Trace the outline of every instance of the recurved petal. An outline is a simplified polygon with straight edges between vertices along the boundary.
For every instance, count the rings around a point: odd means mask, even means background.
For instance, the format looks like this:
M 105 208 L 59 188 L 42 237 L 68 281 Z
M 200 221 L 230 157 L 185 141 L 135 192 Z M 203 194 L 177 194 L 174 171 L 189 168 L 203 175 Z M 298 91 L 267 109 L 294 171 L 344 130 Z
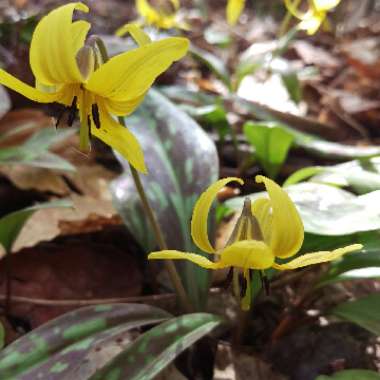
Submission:
M 220 261 L 227 266 L 232 266 L 245 269 L 266 269 L 272 266 L 275 258 L 269 246 L 262 241 L 250 240 L 243 240 L 226 247 L 221 253 Z
M 42 103 L 49 103 L 53 102 L 58 101 L 61 95 L 57 92 L 44 92 L 37 89 L 23 82 L 0 68 L 0 84 L 1 84 L 21 94 L 31 100 Z
M 142 46 L 151 43 L 151 39 L 150 38 L 140 27 L 137 23 L 129 23 L 124 25 L 117 30 L 115 34 L 118 36 L 123 36 L 128 33 L 129 33 L 139 46 Z
M 305 30 L 306 31 L 308 35 L 312 35 L 316 33 L 319 28 L 320 28 L 321 24 L 325 18 L 325 14 L 318 14 L 320 15 L 315 15 L 303 20 L 298 24 L 298 28 L 301 30 Z
M 70 3 L 57 8 L 52 11 L 39 22 L 33 34 L 30 50 L 30 64 L 34 75 L 38 82 L 47 85 L 52 85 L 68 83 L 78 83 L 82 82 L 82 77 L 76 61 L 76 55 L 79 49 L 82 45 L 89 28 L 89 23 L 82 21 L 73 23 L 72 18 L 74 10 L 79 10 L 84 12 L 88 12 L 88 7 L 81 3 Z
M 263 176 L 256 176 L 256 182 L 263 182 L 269 195 L 271 207 L 272 209 L 271 232 L 269 244 L 275 256 L 283 258 L 292 256 L 298 252 L 302 245 L 304 237 L 304 230 L 302 221 L 294 204 L 291 200 L 286 192 L 278 185 L 273 181 Z M 268 227 L 263 226 L 263 230 Z
M 341 0 L 312 0 L 313 2 L 314 8 L 318 11 L 328 11 L 334 8 L 339 4 Z
M 143 151 L 137 139 L 127 128 L 122 126 L 111 117 L 103 107 L 100 107 L 100 128 L 96 128 L 92 122 L 91 134 L 95 136 L 114 149 L 119 153 L 137 170 L 145 174 L 148 173 L 145 164 Z
M 188 253 L 174 250 L 163 250 L 165 251 L 154 252 L 148 255 L 148 259 L 158 259 L 181 260 L 187 260 L 192 262 L 204 268 L 209 269 L 218 269 L 226 267 L 223 263 L 219 262 L 213 262 L 202 256 L 197 254 L 192 253 Z
M 244 8 L 245 2 L 245 0 L 228 0 L 226 11 L 227 22 L 232 26 L 236 24 Z
M 301 20 L 302 20 L 308 17 L 308 11 L 307 13 L 303 13 L 298 10 L 296 5 L 295 4 L 299 2 L 296 0 L 284 0 L 285 5 L 289 13 L 293 15 L 295 17 Z
M 337 249 L 332 251 L 323 251 L 306 254 L 302 255 L 291 261 L 287 263 L 283 264 L 274 264 L 273 268 L 280 270 L 290 270 L 311 265 L 332 261 L 339 258 L 345 254 L 351 252 L 359 250 L 364 247 L 360 244 L 354 244 L 346 247 Z
M 232 181 L 236 181 L 243 185 L 244 181 L 239 178 L 233 177 L 229 177 L 217 181 L 209 187 L 200 196 L 195 205 L 193 212 L 191 223 L 191 233 L 194 243 L 202 250 L 208 253 L 214 253 L 215 251 L 210 242 L 208 236 L 208 215 L 212 204 L 216 197 L 218 192 L 227 184 Z
M 133 99 L 125 101 L 115 101 L 108 99 L 104 99 L 104 103 L 106 107 L 110 114 L 120 116 L 124 116 L 128 115 L 134 111 L 140 104 L 143 100 L 145 95 L 145 93 L 140 96 L 140 97 Z
M 156 78 L 170 66 L 173 62 L 178 60 L 184 56 L 188 50 L 189 42 L 186 38 L 170 37 L 145 45 L 112 58 L 93 73 L 86 85 L 87 89 L 101 96 L 118 101 L 126 101 L 140 97 L 150 88 Z

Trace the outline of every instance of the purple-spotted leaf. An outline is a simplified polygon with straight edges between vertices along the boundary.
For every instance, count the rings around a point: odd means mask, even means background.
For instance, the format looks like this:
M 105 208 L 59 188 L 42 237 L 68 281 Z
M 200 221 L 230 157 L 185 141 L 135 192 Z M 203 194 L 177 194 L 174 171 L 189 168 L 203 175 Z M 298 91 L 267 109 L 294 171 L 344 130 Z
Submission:
M 140 304 L 115 304 L 113 305 L 100 305 L 83 308 L 66 314 L 34 330 L 16 341 L 0 352 L 0 379 L 4 380 L 11 379 L 24 380 L 47 379 L 51 380 L 74 379 L 87 379 L 96 372 L 98 363 L 94 357 L 93 367 L 84 366 L 85 360 L 93 348 L 107 348 L 107 341 L 109 349 L 109 342 L 120 342 L 118 351 L 115 347 L 106 359 L 108 361 L 114 356 L 118 354 L 124 346 L 126 334 L 129 330 L 148 325 L 158 323 L 170 318 L 170 314 L 158 308 Z M 88 371 L 83 371 L 81 377 L 72 375 L 80 366 Z
M 220 317 L 204 313 L 196 313 L 174 318 L 155 327 L 143 334 L 118 355 L 105 367 L 88 380 L 121 380 L 125 379 L 132 380 L 148 380 L 153 378 L 182 352 L 223 322 Z
M 157 91 L 150 90 L 139 110 L 126 120 L 127 125 L 137 137 L 144 151 L 145 158 L 149 173 L 142 177 L 143 184 L 170 249 L 175 249 L 196 252 L 190 236 L 190 223 L 193 207 L 200 194 L 213 182 L 218 178 L 219 166 L 216 148 L 213 142 L 195 121 Z M 139 198 L 129 170 L 128 162 L 118 156 L 126 173 L 112 183 L 112 191 L 116 208 L 122 217 L 127 227 L 147 253 L 156 248 L 155 240 L 148 221 L 141 208 Z M 208 272 L 190 263 L 180 263 L 179 268 L 186 287 L 195 305 L 200 309 L 205 300 L 209 281 Z

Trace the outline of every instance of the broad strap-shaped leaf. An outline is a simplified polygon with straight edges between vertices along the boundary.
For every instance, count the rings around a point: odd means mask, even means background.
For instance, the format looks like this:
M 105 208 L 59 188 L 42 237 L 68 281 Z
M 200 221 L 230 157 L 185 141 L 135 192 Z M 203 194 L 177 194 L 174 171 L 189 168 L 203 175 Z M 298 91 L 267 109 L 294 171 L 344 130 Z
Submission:
M 129 330 L 139 327 L 160 322 L 169 318 L 170 314 L 158 308 L 140 304 L 115 304 L 111 305 L 102 305 L 87 307 L 73 311 L 53 320 L 22 337 L 0 352 L 0 379 L 5 380 L 11 379 L 26 380 L 32 380 L 40 378 L 52 380 L 60 380 L 64 378 L 73 379 L 70 374 L 96 344 L 107 338 L 118 339 Z
M 73 206 L 71 202 L 67 200 L 58 200 L 60 201 L 55 201 L 44 203 L 39 204 L 16 211 L 15 211 L 0 218 L 0 245 L 2 245 L 6 252 L 10 252 L 13 244 L 17 238 L 22 228 L 30 216 L 35 212 L 41 209 L 50 208 L 69 207 Z
M 89 380 L 121 380 L 125 379 L 132 380 L 148 380 L 153 378 L 182 352 L 202 337 L 206 335 L 216 327 L 221 324 L 222 320 L 220 317 L 204 313 L 195 313 L 186 315 L 172 319 L 155 327 L 142 335 L 138 338 L 104 368 Z
M 377 372 L 369 370 L 361 369 L 352 369 L 348 370 L 340 371 L 330 376 L 325 375 L 321 375 L 316 378 L 315 380 L 380 380 L 380 374 Z
M 212 183 L 218 178 L 219 164 L 215 145 L 197 123 L 162 95 L 151 89 L 141 107 L 130 117 L 126 119 L 127 125 L 138 139 L 143 149 L 149 173 L 141 178 L 148 197 L 165 236 L 169 248 L 179 250 L 195 252 L 195 248 L 191 241 L 190 230 L 190 223 L 193 207 L 200 194 Z M 148 252 L 152 251 L 157 247 L 148 221 L 140 205 L 140 201 L 134 185 L 128 164 L 123 158 L 119 159 L 125 170 L 125 174 L 112 183 L 112 191 L 115 205 L 128 228 L 143 248 Z M 190 293 L 194 295 L 193 300 L 197 305 L 205 300 L 200 300 L 208 287 L 208 272 L 189 263 L 180 266 L 181 272 L 185 279 L 185 285 Z
M 340 304 L 330 311 L 334 315 L 349 321 L 353 322 L 366 329 L 374 334 L 378 336 L 380 335 L 380 294 L 376 293 L 353 301 L 350 301 Z

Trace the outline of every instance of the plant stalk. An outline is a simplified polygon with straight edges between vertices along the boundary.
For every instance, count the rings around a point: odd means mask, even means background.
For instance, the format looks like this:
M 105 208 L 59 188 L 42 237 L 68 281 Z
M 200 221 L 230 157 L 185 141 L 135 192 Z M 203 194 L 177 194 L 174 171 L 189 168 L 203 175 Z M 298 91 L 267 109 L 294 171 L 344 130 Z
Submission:
M 292 18 L 292 15 L 288 9 L 287 12 L 281 24 L 278 35 L 279 38 L 283 36 L 287 32 L 289 25 L 290 22 Z M 303 0 L 295 0 L 294 5 L 293 3 L 294 8 L 298 8 L 302 1 Z

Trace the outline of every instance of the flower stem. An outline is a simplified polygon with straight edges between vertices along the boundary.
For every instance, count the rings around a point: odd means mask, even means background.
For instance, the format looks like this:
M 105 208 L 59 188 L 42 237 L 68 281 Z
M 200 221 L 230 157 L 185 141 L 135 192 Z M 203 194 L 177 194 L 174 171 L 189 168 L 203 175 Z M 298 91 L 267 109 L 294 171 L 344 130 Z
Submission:
M 129 164 L 132 176 L 138 193 L 145 213 L 151 225 L 158 245 L 161 250 L 165 250 L 168 249 L 165 239 L 146 194 L 138 172 L 133 166 Z M 177 294 L 177 296 L 182 308 L 187 312 L 192 312 L 193 308 L 191 303 L 183 286 L 182 282 L 174 264 L 173 261 L 167 260 L 163 260 L 170 279 Z M 91 44 L 96 45 L 99 50 L 99 53 L 104 63 L 108 61 L 109 58 L 106 47 L 102 39 L 97 36 L 92 36 Z M 126 127 L 125 122 L 123 117 L 118 117 L 119 123 L 125 127 Z
M 292 15 L 290 11 L 288 9 L 287 12 L 281 24 L 278 35 L 278 38 L 282 37 L 287 32 Z M 293 3 L 294 8 L 298 8 L 302 0 L 295 0 L 294 5 Z
M 158 223 L 154 213 L 151 207 L 142 184 L 140 176 L 137 170 L 133 166 L 129 165 L 136 188 L 139 195 L 145 213 L 148 218 L 152 228 L 158 245 L 161 250 L 167 250 L 168 248 L 166 243 L 161 229 Z M 181 280 L 174 264 L 172 260 L 164 260 L 165 267 L 168 273 L 170 279 L 176 292 L 181 305 L 184 310 L 188 312 L 192 311 L 191 303 L 184 288 Z M 120 117 L 119 122 L 124 125 L 124 119 Z

